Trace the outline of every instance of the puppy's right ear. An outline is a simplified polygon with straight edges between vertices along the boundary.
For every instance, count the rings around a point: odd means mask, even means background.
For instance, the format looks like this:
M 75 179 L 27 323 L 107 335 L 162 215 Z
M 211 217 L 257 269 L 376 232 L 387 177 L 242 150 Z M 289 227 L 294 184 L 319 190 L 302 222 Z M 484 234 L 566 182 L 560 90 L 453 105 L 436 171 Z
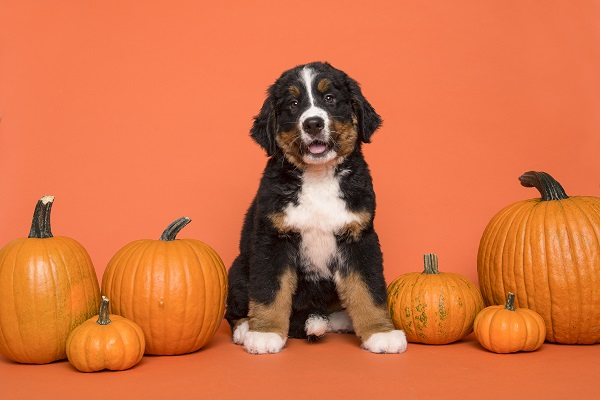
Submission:
M 276 149 L 275 135 L 276 133 L 276 118 L 275 107 L 270 94 L 265 101 L 258 115 L 254 119 L 254 123 L 250 131 L 251 136 L 259 145 L 265 149 L 269 157 L 275 153 Z

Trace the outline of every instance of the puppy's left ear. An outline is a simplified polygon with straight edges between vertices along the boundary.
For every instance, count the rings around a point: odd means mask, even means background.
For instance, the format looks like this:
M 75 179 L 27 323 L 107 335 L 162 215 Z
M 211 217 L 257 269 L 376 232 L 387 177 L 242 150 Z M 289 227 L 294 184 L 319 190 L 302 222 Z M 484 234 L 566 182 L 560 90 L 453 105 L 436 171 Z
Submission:
M 265 149 L 269 157 L 275 153 L 276 149 L 275 135 L 276 133 L 276 118 L 275 107 L 270 94 L 266 99 L 259 113 L 254 119 L 254 123 L 250 131 L 251 136 L 259 145 Z
M 356 81 L 348 76 L 346 76 L 347 80 L 347 84 L 352 97 L 351 102 L 358 121 L 358 131 L 360 140 L 365 143 L 370 143 L 372 134 L 382 125 L 382 119 L 363 95 L 359 85 Z

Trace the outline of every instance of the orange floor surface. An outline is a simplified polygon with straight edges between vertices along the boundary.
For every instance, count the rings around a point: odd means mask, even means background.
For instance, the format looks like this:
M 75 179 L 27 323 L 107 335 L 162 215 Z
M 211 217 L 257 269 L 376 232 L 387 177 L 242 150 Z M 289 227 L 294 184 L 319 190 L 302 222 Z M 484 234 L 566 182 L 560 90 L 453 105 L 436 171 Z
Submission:
M 472 335 L 457 343 L 440 346 L 410 344 L 406 353 L 398 355 L 384 355 L 372 354 L 360 349 L 358 340 L 354 335 L 328 334 L 323 341 L 313 344 L 292 338 L 280 354 L 256 356 L 245 353 L 242 348 L 231 343 L 229 327 L 224 322 L 211 342 L 198 352 L 179 356 L 145 356 L 138 365 L 128 371 L 87 373 L 78 372 L 66 361 L 43 365 L 20 365 L 0 357 L 1 399 L 69 399 L 74 398 L 97 399 L 303 399 L 479 399 L 599 399 L 600 345 L 578 346 L 545 343 L 538 351 L 532 353 L 496 354 L 483 350 Z

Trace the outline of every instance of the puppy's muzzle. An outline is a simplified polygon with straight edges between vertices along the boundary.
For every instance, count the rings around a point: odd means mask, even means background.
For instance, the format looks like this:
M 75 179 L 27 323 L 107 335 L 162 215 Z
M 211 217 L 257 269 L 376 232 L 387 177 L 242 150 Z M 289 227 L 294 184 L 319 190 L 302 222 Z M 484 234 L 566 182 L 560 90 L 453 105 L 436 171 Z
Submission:
M 312 156 L 319 157 L 325 155 L 329 149 L 328 140 L 329 142 L 329 137 L 328 133 L 325 129 L 325 123 L 324 119 L 318 116 L 308 118 L 303 122 L 302 127 L 307 136 L 305 140 L 306 147 L 308 151 Z

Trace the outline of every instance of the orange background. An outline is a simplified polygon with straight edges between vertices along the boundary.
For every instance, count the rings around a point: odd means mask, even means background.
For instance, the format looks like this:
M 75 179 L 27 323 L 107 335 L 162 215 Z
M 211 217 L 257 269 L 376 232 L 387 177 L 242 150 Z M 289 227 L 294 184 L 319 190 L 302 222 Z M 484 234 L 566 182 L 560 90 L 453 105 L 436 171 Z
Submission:
M 329 61 L 359 81 L 366 96 L 385 121 L 364 151 L 372 171 L 378 202 L 376 225 L 384 252 L 386 279 L 421 269 L 424 252 L 438 253 L 441 270 L 459 272 L 476 282 L 476 255 L 480 236 L 489 219 L 506 204 L 539 196 L 535 189 L 521 188 L 516 177 L 528 170 L 547 171 L 563 184 L 568 195 L 600 195 L 600 1 L 382 1 L 365 3 L 336 0 L 292 2 L 282 1 L 57 1 L 2 1 L 0 7 L 0 182 L 5 189 L 0 199 L 0 245 L 27 235 L 36 199 L 47 194 L 56 195 L 52 223 L 54 235 L 74 237 L 88 249 L 100 278 L 109 259 L 124 244 L 140 238 L 158 238 L 168 223 L 185 214 L 194 220 L 179 236 L 201 239 L 216 249 L 228 267 L 236 254 L 243 215 L 256 190 L 267 157 L 249 137 L 249 129 L 271 83 L 284 70 L 307 61 Z M 295 349 L 315 355 L 318 368 L 339 368 L 341 357 L 363 358 L 385 370 L 395 369 L 391 379 L 401 380 L 407 369 L 430 360 L 433 367 L 449 356 L 468 357 L 470 352 L 496 361 L 509 359 L 482 352 L 473 341 L 445 347 L 411 346 L 407 355 L 377 358 L 359 351 L 351 336 L 336 337 L 314 349 L 296 341 L 275 358 L 252 358 L 227 342 L 228 329 L 223 327 L 210 347 L 191 356 L 148 359 L 115 382 L 127 390 L 129 376 L 162 368 L 159 363 L 179 364 L 178 374 L 194 361 L 224 359 L 208 371 L 231 368 L 237 375 L 251 374 L 256 365 L 270 364 L 267 374 L 295 376 L 289 362 Z M 545 365 L 555 353 L 564 358 L 575 352 L 599 356 L 599 347 L 545 346 L 535 354 L 507 356 Z M 41 367 L 13 365 L 0 357 L 0 370 L 24 376 L 51 371 L 64 379 L 73 374 L 64 362 Z M 215 386 L 239 389 L 233 376 L 217 380 Z M 351 381 L 369 378 L 384 386 L 390 382 L 359 371 Z M 503 370 L 490 365 L 490 370 L 474 369 L 479 379 Z M 327 379 L 327 372 L 316 372 L 311 380 Z M 203 386 L 194 372 L 190 385 Z

